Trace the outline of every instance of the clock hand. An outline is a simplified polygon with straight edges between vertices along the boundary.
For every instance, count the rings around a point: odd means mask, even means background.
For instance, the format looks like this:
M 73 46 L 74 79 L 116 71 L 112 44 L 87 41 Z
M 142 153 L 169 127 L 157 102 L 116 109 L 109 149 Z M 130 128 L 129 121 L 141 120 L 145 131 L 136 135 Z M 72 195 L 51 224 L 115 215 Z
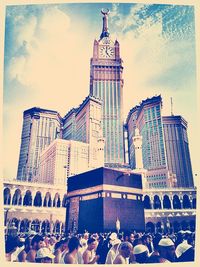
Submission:
M 108 51 L 108 47 L 106 47 L 106 54 L 109 55 Z

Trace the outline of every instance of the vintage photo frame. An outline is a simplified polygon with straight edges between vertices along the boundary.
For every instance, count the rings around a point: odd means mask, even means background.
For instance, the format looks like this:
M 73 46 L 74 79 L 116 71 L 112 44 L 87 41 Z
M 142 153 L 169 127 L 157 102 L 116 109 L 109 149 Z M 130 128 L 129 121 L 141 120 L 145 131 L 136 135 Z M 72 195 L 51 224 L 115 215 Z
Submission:
M 60 112 L 62 117 L 72 109 L 80 106 L 90 91 L 90 60 L 93 55 L 93 41 L 99 38 L 102 30 L 102 19 L 101 8 L 110 9 L 109 26 L 110 35 L 120 43 L 120 55 L 123 61 L 124 119 L 125 121 L 131 109 L 139 105 L 146 99 L 162 95 L 162 107 L 164 116 L 181 115 L 186 121 L 194 183 L 194 187 L 187 195 L 194 199 L 197 195 L 199 169 L 198 160 L 199 128 L 198 124 L 199 106 L 199 34 L 198 30 L 200 10 L 197 1 L 156 1 L 114 1 L 108 2 L 103 1 L 79 2 L 67 1 L 4 1 L 2 8 L 2 31 L 1 35 L 2 69 L 2 111 L 3 115 L 2 128 L 2 192 L 10 183 L 14 193 L 17 187 L 15 186 L 20 149 L 23 118 L 23 112 L 33 107 L 37 107 Z M 9 205 L 5 205 L 2 193 L 2 217 L 1 224 L 3 238 L 5 229 L 4 220 L 12 217 L 20 209 L 13 207 L 11 211 Z M 42 216 L 48 216 L 49 222 L 58 216 L 64 218 L 63 211 L 50 213 L 46 210 Z M 198 234 L 199 224 L 197 219 L 198 211 L 196 207 L 193 214 L 187 213 L 196 218 L 196 230 Z M 61 192 L 63 188 L 59 187 L 54 190 L 52 186 L 48 184 L 48 191 L 52 190 Z M 30 208 L 25 206 L 24 211 L 29 218 L 33 216 L 29 213 Z M 198 251 L 196 250 L 196 261 L 191 265 L 199 263 Z M 196 233 L 196 247 L 197 249 L 200 239 Z M 154 5 L 149 11 L 146 5 Z M 23 185 L 23 190 L 27 190 L 27 185 Z M 64 230 L 60 224 L 60 231 Z M 134 11 L 133 5 L 137 4 Z M 199 202 L 197 197 L 197 208 Z M 37 210 L 39 216 L 41 211 Z

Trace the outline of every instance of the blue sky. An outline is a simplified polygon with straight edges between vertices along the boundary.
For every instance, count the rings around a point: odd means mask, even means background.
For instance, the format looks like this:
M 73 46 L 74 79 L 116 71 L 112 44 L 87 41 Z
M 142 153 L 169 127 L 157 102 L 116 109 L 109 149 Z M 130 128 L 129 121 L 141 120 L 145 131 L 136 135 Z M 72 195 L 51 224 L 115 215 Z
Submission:
M 92 56 L 93 40 L 99 38 L 102 28 L 102 16 L 100 12 L 101 8 L 110 8 L 109 23 L 109 28 L 112 38 L 120 41 L 121 56 L 124 63 L 124 118 L 126 118 L 128 111 L 144 99 L 161 94 L 163 98 L 163 115 L 170 115 L 170 97 L 173 97 L 173 114 L 182 115 L 188 122 L 188 131 L 193 169 L 194 174 L 198 168 L 196 144 L 198 140 L 196 129 L 197 121 L 197 97 L 194 10 L 194 6 L 163 5 L 151 4 L 83 3 L 81 4 L 58 4 L 7 6 L 6 10 L 5 33 L 3 110 L 4 114 L 3 127 L 4 163 L 3 174 L 5 178 L 16 177 L 20 145 L 23 111 L 34 106 L 55 110 L 59 111 L 63 115 L 68 112 L 70 108 L 78 106 L 89 93 L 89 63 Z

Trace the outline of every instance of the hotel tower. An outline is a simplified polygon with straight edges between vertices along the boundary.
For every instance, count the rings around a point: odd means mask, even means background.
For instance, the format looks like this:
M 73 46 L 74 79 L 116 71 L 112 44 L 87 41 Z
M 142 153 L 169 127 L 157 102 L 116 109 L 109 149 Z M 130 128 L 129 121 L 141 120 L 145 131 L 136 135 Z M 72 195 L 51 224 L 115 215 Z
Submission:
M 103 15 L 103 27 L 101 35 L 99 40 L 94 40 L 93 52 L 93 56 L 90 63 L 90 95 L 102 100 L 102 109 L 103 135 L 105 139 L 105 148 L 104 152 L 105 158 L 105 166 L 110 166 L 114 167 L 119 165 L 124 164 L 124 149 L 123 126 L 123 82 L 122 75 L 123 71 L 122 60 L 120 57 L 120 48 L 118 40 L 113 41 L 110 37 L 110 34 L 108 28 L 108 16 L 109 10 L 102 10 L 101 12 Z

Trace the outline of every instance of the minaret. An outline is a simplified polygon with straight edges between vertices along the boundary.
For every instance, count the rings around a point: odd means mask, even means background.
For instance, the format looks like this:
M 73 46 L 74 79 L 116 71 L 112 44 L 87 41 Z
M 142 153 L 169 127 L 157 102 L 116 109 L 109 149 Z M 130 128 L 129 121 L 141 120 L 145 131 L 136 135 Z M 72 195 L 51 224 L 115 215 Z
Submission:
M 110 167 L 117 167 L 124 164 L 125 161 L 124 156 L 123 124 L 123 81 L 122 76 L 123 70 L 122 61 L 120 57 L 120 46 L 118 41 L 113 41 L 110 37 L 108 26 L 108 18 L 109 10 L 102 9 L 101 12 L 103 15 L 103 25 L 99 40 L 94 40 L 93 53 L 90 64 L 90 95 L 102 100 L 102 125 L 103 137 L 105 141 L 104 158 L 105 166 Z
M 146 172 L 147 172 L 143 167 L 142 150 L 142 137 L 139 133 L 139 129 L 137 127 L 135 130 L 135 136 L 133 138 L 133 142 L 135 150 L 135 163 L 136 169 L 133 170 L 133 172 L 138 173 L 142 175 L 142 185 L 143 189 L 146 188 Z
M 139 129 L 137 127 L 135 130 L 135 136 L 133 138 L 133 142 L 135 150 L 135 158 L 136 168 L 137 170 L 142 169 L 143 169 L 142 151 L 142 137 L 139 133 Z
M 100 129 L 100 132 L 99 137 L 97 141 L 97 145 L 98 149 L 97 147 L 98 155 L 98 161 L 99 167 L 103 167 L 104 165 L 104 155 L 105 139 L 104 140 L 102 132 Z

